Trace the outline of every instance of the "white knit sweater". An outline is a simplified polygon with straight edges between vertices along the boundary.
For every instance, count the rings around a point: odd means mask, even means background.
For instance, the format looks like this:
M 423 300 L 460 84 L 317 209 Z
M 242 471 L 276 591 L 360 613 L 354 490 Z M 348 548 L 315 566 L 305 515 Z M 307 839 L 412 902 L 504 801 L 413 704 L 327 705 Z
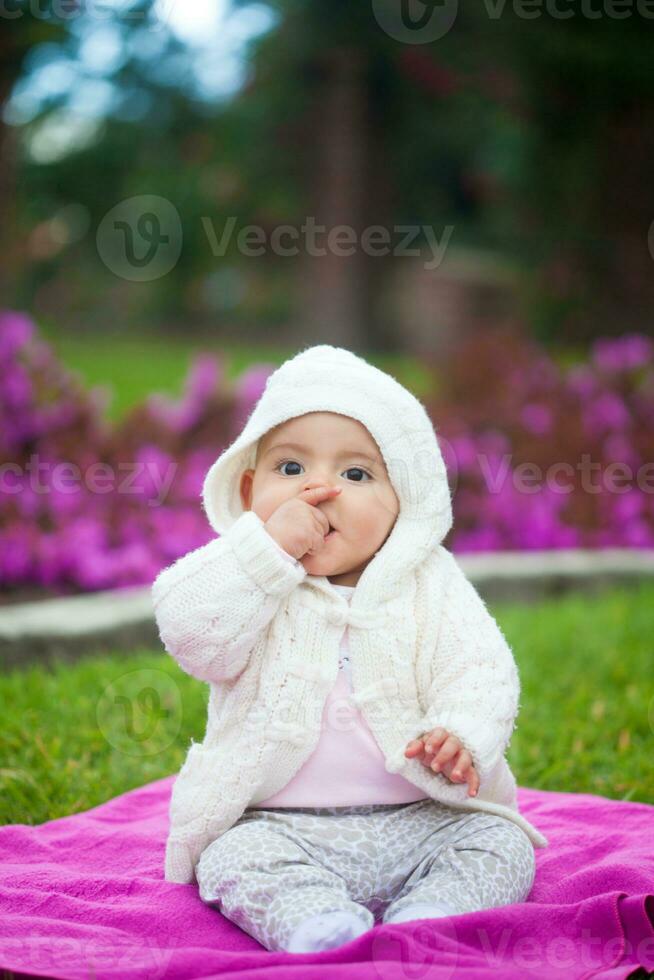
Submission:
M 211 524 L 221 535 L 176 561 L 157 576 L 151 591 L 161 641 L 183 670 L 210 685 L 207 726 L 203 742 L 192 744 L 173 786 L 164 870 L 167 882 L 191 883 L 201 851 L 236 822 L 245 809 L 271 797 L 290 781 L 317 746 L 324 704 L 337 678 L 340 639 L 349 625 L 354 702 L 361 710 L 385 758 L 387 772 L 398 772 L 435 800 L 467 810 L 481 810 L 507 817 L 523 828 L 537 848 L 549 841 L 518 811 L 515 779 L 505 758 L 518 710 L 520 687 L 514 658 L 501 630 L 452 554 L 439 543 L 451 524 L 450 500 L 444 465 L 431 422 L 418 401 L 397 382 L 348 351 L 323 345 L 306 350 L 276 370 L 239 438 L 215 462 L 205 481 L 202 500 Z M 307 411 L 337 411 L 363 421 L 379 445 L 401 505 L 398 519 L 387 541 L 363 571 L 349 605 L 324 576 L 308 576 L 302 564 L 285 559 L 255 512 L 241 510 L 237 477 L 252 463 L 257 440 L 270 426 Z M 469 797 L 467 784 L 454 783 L 404 755 L 408 741 L 438 726 L 457 736 L 470 751 L 481 782 L 477 797 Z

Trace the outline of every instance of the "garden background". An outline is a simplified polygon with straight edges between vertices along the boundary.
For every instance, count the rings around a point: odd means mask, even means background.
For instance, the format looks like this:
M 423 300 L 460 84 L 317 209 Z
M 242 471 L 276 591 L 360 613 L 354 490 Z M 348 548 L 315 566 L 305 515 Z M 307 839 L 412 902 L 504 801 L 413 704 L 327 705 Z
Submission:
M 347 346 L 396 376 L 422 399 L 437 429 L 453 489 L 454 527 L 443 543 L 456 554 L 654 548 L 654 184 L 654 92 L 651 85 L 650 19 L 642 6 L 619 18 L 608 4 L 596 18 L 579 6 L 564 20 L 555 10 L 464 4 L 432 40 L 390 15 L 388 6 L 319 1 L 178 5 L 145 1 L 97 5 L 15 4 L 0 30 L 0 234 L 3 258 L 0 268 L 0 611 L 27 601 L 148 586 L 161 568 L 212 537 L 198 498 L 205 471 L 241 428 L 272 370 L 301 347 L 321 342 Z M 508 754 L 520 785 L 653 802 L 654 681 L 651 670 L 654 585 L 647 580 L 596 596 L 571 592 L 535 604 L 499 603 L 492 606 L 518 660 L 523 685 L 520 720 Z M 34 823 L 82 810 L 178 769 L 191 739 L 202 738 L 207 693 L 158 648 L 88 655 L 81 661 L 4 670 L 0 821 Z M 107 709 L 108 691 L 130 699 L 141 741 L 125 737 L 125 714 Z

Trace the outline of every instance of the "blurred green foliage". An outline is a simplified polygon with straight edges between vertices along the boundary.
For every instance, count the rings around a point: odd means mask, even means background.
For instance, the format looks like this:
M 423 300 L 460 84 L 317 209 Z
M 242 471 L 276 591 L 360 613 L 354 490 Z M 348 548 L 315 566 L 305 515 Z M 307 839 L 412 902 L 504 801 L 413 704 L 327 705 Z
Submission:
M 646 234 L 654 213 L 654 185 L 649 178 L 654 150 L 654 90 L 651 85 L 651 24 L 635 6 L 615 17 L 599 4 L 566 3 L 566 19 L 552 16 L 546 7 L 523 16 L 519 5 L 460 4 L 454 27 L 441 39 L 426 45 L 401 43 L 381 30 L 370 6 L 335 0 L 268 0 L 272 28 L 245 45 L 244 83 L 234 96 L 205 100 L 193 83 L 193 53 L 169 30 L 152 31 L 153 0 L 135 0 L 114 14 L 124 49 L 115 69 L 104 76 L 116 90 L 116 100 L 91 144 L 45 164 L 29 155 L 30 138 L 47 117 L 60 111 L 71 93 L 52 94 L 36 117 L 17 127 L 16 155 L 0 189 L 7 203 L 15 200 L 20 248 L 13 250 L 12 304 L 38 311 L 59 308 L 66 322 L 89 331 L 118 323 L 126 332 L 165 320 L 187 331 L 198 325 L 274 324 L 286 321 L 297 307 L 298 263 L 270 253 L 258 260 L 243 255 L 233 239 L 223 257 L 213 255 L 202 218 L 210 219 L 218 233 L 231 215 L 269 231 L 283 223 L 298 225 L 326 197 L 321 165 L 326 146 L 342 140 L 344 155 L 360 154 L 360 220 L 376 224 L 455 225 L 454 245 L 480 247 L 505 254 L 521 272 L 521 290 L 531 329 L 543 339 L 585 340 L 597 333 L 651 330 L 652 276 Z M 113 203 L 143 193 L 162 195 L 173 203 L 183 219 L 184 247 L 174 270 L 155 282 L 136 286 L 118 281 L 98 261 L 92 233 Z M 31 15 L 23 2 L 24 17 L 6 21 L 0 53 L 5 54 L 2 99 L 48 57 L 75 63 L 91 21 Z M 64 214 L 72 202 L 86 218 L 88 233 L 62 246 L 43 244 L 41 224 Z M 340 84 L 345 105 L 357 103 L 358 121 L 333 119 L 330 106 Z M 367 275 L 376 275 L 374 295 L 386 274 L 386 263 L 372 259 Z M 383 309 L 372 309 L 371 340 Z M 352 71 L 338 75 L 342 55 Z M 236 13 L 250 5 L 236 0 Z

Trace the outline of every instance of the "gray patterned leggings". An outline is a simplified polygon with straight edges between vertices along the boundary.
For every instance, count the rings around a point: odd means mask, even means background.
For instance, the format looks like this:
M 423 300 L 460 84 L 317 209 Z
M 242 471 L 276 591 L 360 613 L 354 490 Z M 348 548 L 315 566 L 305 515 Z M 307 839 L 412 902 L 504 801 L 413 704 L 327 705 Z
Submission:
M 458 914 L 525 901 L 535 878 L 534 847 L 524 831 L 509 819 L 480 811 L 458 810 L 430 799 L 404 804 L 377 804 L 342 807 L 246 809 L 233 826 L 204 849 L 196 866 L 200 897 L 205 903 L 217 903 L 221 913 L 271 951 L 285 950 L 293 929 L 308 917 L 334 910 L 355 911 L 372 929 L 376 918 L 385 920 L 402 909 L 419 903 L 452 907 Z

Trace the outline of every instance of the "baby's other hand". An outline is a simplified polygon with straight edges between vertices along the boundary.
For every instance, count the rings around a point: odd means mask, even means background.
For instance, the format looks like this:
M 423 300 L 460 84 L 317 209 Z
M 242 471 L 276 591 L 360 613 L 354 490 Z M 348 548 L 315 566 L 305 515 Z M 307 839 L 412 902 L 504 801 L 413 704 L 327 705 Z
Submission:
M 477 772 L 472 762 L 472 757 L 469 751 L 465 749 L 458 738 L 450 734 L 442 728 L 435 729 L 409 742 L 405 750 L 405 755 L 410 758 L 419 758 L 424 765 L 435 772 L 440 771 L 453 782 L 467 782 L 469 795 L 476 796 L 480 782 Z

